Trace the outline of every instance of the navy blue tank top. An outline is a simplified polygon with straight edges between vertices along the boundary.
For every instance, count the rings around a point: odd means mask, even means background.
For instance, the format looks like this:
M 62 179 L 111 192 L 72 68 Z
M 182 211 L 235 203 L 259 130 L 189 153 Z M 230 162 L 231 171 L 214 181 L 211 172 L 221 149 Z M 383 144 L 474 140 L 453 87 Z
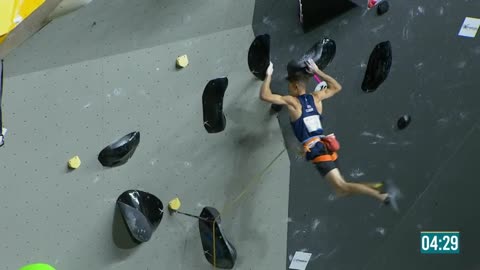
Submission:
M 299 95 L 298 98 L 302 106 L 302 114 L 300 118 L 292 122 L 291 123 L 295 135 L 300 142 L 304 143 L 311 138 L 316 136 L 323 135 L 323 128 L 322 123 L 323 117 L 317 110 L 313 96 L 309 94 Z M 308 160 L 312 159 L 324 151 L 322 144 L 317 143 L 314 148 L 312 152 L 308 153 L 306 157 Z
M 302 106 L 302 114 L 300 118 L 295 121 L 291 122 L 293 129 L 295 135 L 299 141 L 303 143 L 311 137 L 318 136 L 323 134 L 323 128 L 321 122 L 323 118 L 321 114 L 319 114 L 316 108 L 314 99 L 312 95 L 308 94 L 297 96 Z

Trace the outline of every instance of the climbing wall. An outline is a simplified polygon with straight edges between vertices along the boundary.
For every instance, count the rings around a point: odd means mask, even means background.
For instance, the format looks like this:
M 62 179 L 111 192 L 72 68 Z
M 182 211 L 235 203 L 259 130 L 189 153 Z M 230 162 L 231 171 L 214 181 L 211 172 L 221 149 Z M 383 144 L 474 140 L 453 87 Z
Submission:
M 156 195 L 165 204 L 177 195 L 182 201 L 182 211 L 198 215 L 204 206 L 212 206 L 221 211 L 223 230 L 238 252 L 237 269 L 279 269 L 283 267 L 286 251 L 289 169 L 289 162 L 277 118 L 269 112 L 269 106 L 258 99 L 260 83 L 250 73 L 246 62 L 248 48 L 254 37 L 251 26 L 253 2 L 238 5 L 236 1 L 222 1 L 212 10 L 213 0 L 196 10 L 196 1 L 182 1 L 166 4 L 165 15 L 159 15 L 159 1 L 145 1 L 132 7 L 128 1 L 113 3 L 97 0 L 85 8 L 51 23 L 6 59 L 3 104 L 4 124 L 8 129 L 5 146 L 0 149 L 0 210 L 3 220 L 0 230 L 1 269 L 14 270 L 27 263 L 46 262 L 60 269 L 213 269 L 204 257 L 196 219 L 165 213 L 163 220 L 149 242 L 133 247 L 122 245 L 129 237 L 115 208 L 116 198 L 126 189 L 140 189 Z M 223 106 L 227 121 L 226 129 L 222 133 L 208 134 L 203 126 L 201 97 L 208 80 L 226 76 L 230 79 Z M 103 168 L 97 159 L 98 153 L 111 142 L 132 131 L 141 132 L 141 141 L 133 156 L 125 165 L 115 168 Z M 188 54 L 190 65 L 182 70 L 175 69 L 175 57 Z M 67 160 L 77 154 L 83 162 L 77 170 L 67 171 Z M 188 13 L 177 17 L 189 5 Z M 214 22 L 227 28 L 212 27 Z M 188 33 L 182 31 L 190 26 L 192 30 Z M 142 11 L 144 16 L 130 14 Z M 206 23 L 205 14 L 211 14 Z M 230 15 L 223 13 L 228 8 Z
M 364 196 L 337 198 L 329 185 L 322 179 L 317 171 L 294 152 L 290 152 L 291 172 L 287 267 L 297 251 L 312 254 L 306 269 L 452 269 L 479 269 L 475 239 L 479 239 L 480 216 L 475 213 L 475 192 L 479 187 L 475 165 L 478 140 L 479 93 L 476 86 L 480 83 L 477 72 L 480 68 L 478 39 L 458 36 L 465 17 L 478 17 L 479 3 L 474 1 L 390 1 L 390 11 L 379 17 L 374 9 L 368 11 L 361 6 L 339 16 L 307 33 L 303 33 L 298 17 L 292 10 L 298 10 L 297 1 L 257 0 L 253 28 L 257 35 L 267 33 L 271 35 L 272 60 L 275 67 L 273 90 L 281 94 L 287 94 L 285 79 L 287 61 L 299 58 L 316 42 L 327 36 L 336 41 L 338 51 L 333 61 L 324 71 L 342 83 L 343 89 L 337 96 L 324 102 L 324 126 L 327 133 L 334 132 L 340 141 L 339 161 L 342 174 L 350 181 L 367 182 L 391 180 L 403 196 L 398 201 L 398 212 L 382 206 L 374 200 Z M 384 41 L 391 41 L 393 60 L 389 75 L 376 91 L 367 94 L 361 88 L 371 52 L 377 44 Z M 421 256 L 420 251 L 420 230 L 460 231 L 462 236 L 460 256 Z M 282 112 L 279 116 L 286 144 L 295 144 L 287 112 Z M 412 116 L 411 124 L 404 130 L 396 129 L 397 119 L 405 114 Z M 313 79 L 309 89 L 316 87 Z

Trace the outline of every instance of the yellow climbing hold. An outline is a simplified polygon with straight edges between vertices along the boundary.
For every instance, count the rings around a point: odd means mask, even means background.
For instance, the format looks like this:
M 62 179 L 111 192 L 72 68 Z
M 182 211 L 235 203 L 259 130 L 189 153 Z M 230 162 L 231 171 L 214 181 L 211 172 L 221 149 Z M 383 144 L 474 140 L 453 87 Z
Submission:
M 178 210 L 181 206 L 181 202 L 178 197 L 173 199 L 169 202 L 168 206 L 169 208 L 169 209 L 174 211 Z
M 177 57 L 176 61 L 176 65 L 179 67 L 184 68 L 187 66 L 188 66 L 189 63 L 187 55 L 184 55 Z
M 81 161 L 79 157 L 77 156 L 75 156 L 69 160 L 68 163 L 68 167 L 72 169 L 76 169 L 80 167 L 81 163 Z

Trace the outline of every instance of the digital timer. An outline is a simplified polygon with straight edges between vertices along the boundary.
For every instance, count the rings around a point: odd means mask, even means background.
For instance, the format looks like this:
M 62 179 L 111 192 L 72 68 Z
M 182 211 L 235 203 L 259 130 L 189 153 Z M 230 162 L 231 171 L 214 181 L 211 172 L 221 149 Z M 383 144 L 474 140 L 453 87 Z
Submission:
M 460 233 L 457 231 L 421 231 L 420 234 L 421 254 L 459 254 L 459 247 Z

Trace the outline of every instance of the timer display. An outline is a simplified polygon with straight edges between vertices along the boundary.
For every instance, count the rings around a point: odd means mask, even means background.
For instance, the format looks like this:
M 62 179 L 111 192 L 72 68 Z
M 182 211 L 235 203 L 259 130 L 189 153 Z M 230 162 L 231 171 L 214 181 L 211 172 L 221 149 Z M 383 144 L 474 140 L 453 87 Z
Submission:
M 460 249 L 459 248 L 460 233 L 457 231 L 421 231 L 420 234 L 421 254 L 459 254 Z

